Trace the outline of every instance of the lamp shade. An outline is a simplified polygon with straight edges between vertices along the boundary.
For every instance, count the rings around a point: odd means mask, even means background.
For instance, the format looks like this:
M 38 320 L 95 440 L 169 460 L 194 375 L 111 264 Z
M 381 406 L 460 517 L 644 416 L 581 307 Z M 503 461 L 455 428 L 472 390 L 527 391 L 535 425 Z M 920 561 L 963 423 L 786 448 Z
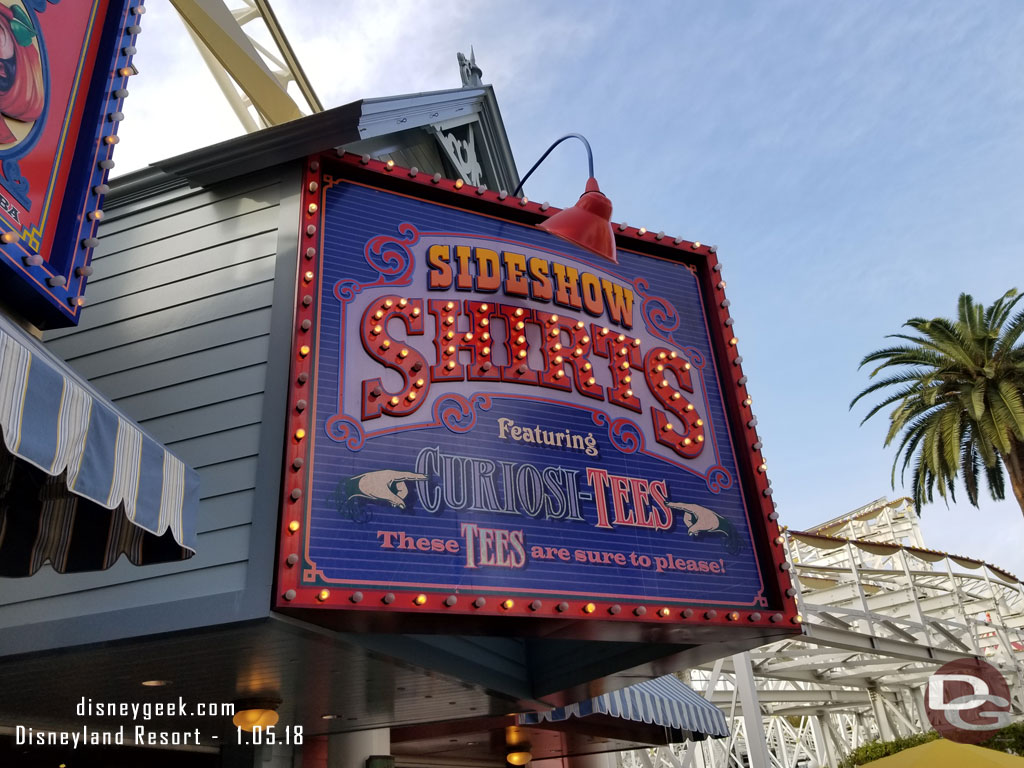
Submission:
M 576 204 L 570 208 L 560 211 L 538 225 L 542 229 L 617 264 L 614 236 L 610 221 L 612 210 L 612 203 L 600 190 L 595 178 L 589 177 L 585 191 Z
M 263 729 L 276 724 L 279 718 L 278 714 L 274 708 L 270 708 L 271 704 L 262 704 L 252 708 L 237 710 L 233 717 L 233 724 L 245 731 L 251 732 L 257 727 Z

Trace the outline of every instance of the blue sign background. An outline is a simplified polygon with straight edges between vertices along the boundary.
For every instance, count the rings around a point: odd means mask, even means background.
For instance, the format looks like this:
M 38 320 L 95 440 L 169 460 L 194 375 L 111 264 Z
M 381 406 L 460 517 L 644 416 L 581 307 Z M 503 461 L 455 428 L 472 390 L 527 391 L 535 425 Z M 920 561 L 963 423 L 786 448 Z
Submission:
M 766 605 L 712 354 L 696 275 L 684 265 L 620 249 L 618 265 L 608 264 L 541 230 L 350 183 L 324 181 L 324 233 L 316 345 L 316 373 L 304 585 L 344 584 L 395 588 L 561 595 L 568 597 L 673 601 L 751 606 Z M 699 460 L 684 461 L 653 441 L 647 397 L 642 415 L 571 392 L 499 382 L 433 382 L 429 398 L 413 415 L 361 421 L 356 403 L 362 380 L 393 376 L 361 348 L 357 331 L 363 310 L 375 296 L 468 299 L 530 306 L 591 322 L 586 313 L 501 294 L 426 290 L 426 242 L 466 243 L 488 238 L 519 252 L 539 252 L 553 260 L 612 277 L 636 289 L 635 326 L 625 333 L 676 349 L 693 363 L 708 437 Z M 713 511 L 695 516 L 677 508 L 669 530 L 623 526 L 599 529 L 595 491 L 587 481 L 588 466 L 626 477 L 666 481 L 669 501 Z M 462 524 L 521 533 L 526 559 L 522 567 L 470 566 Z M 428 480 L 405 482 L 404 509 L 360 492 L 359 480 L 366 472 L 415 472 L 420 453 L 461 457 L 444 463 L 419 459 Z M 501 418 L 529 428 L 594 436 L 598 457 L 565 447 L 539 446 L 499 436 Z M 540 481 L 550 514 L 526 515 L 531 484 L 510 499 L 508 476 L 534 477 L 548 469 L 549 482 Z M 433 317 L 424 312 L 424 336 L 405 336 L 400 322 L 389 330 L 434 362 Z M 602 358 L 593 357 L 598 381 L 607 385 L 608 371 L 600 372 Z M 576 492 L 579 515 L 572 514 L 567 492 Z M 413 541 L 428 538 L 433 551 L 419 551 Z M 480 480 L 488 461 L 495 467 L 491 481 Z

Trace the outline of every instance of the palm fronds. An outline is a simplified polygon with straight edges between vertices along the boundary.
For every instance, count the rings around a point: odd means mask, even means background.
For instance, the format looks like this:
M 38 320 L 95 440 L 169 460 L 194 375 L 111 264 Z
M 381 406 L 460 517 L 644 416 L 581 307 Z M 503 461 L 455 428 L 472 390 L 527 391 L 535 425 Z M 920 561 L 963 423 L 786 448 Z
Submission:
M 859 367 L 871 366 L 870 379 L 886 374 L 857 394 L 850 403 L 851 408 L 868 395 L 882 392 L 882 399 L 870 409 L 861 424 L 887 408 L 890 421 L 884 444 L 898 443 L 891 475 L 894 487 L 898 473 L 903 483 L 909 470 L 913 498 L 918 509 L 938 496 L 954 500 L 958 478 L 963 484 L 971 504 L 978 506 L 979 476 L 984 475 L 992 499 L 1004 499 L 1004 463 L 1015 495 L 1024 513 L 1024 477 L 1017 477 L 1008 459 L 1024 449 L 1024 309 L 1014 314 L 1015 305 L 1024 297 L 1013 288 L 986 308 L 967 294 L 959 295 L 956 319 L 913 317 L 904 324 L 911 332 L 889 335 L 899 343 L 865 355 Z

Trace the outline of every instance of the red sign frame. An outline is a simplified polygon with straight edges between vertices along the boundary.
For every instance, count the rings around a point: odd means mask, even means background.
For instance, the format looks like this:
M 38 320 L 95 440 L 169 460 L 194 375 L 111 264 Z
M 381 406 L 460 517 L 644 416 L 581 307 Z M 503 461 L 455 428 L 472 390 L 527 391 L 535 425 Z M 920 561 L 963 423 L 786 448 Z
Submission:
M 40 328 L 77 324 L 83 305 L 92 248 L 98 244 L 96 237 L 113 149 L 118 141 L 117 130 L 128 79 L 135 72 L 132 63 L 143 7 L 142 0 L 5 0 L 0 11 L 0 47 L 14 47 L 17 57 L 15 82 L 0 92 L 0 227 L 0 298 Z
M 503 634 L 545 634 L 557 623 L 560 635 L 628 639 L 734 639 L 749 647 L 759 639 L 800 632 L 797 610 L 783 545 L 749 397 L 715 248 L 635 227 L 613 225 L 619 248 L 685 264 L 699 279 L 711 333 L 713 355 L 722 384 L 727 420 L 736 450 L 739 476 L 748 504 L 756 510 L 751 530 L 765 586 L 765 606 L 738 610 L 700 602 L 669 608 L 656 599 L 616 602 L 581 599 L 552 599 L 550 595 L 505 600 L 492 590 L 478 594 L 427 589 L 415 591 L 369 587 L 338 589 L 312 588 L 302 584 L 300 556 L 310 460 L 306 432 L 312 429 L 311 386 L 317 318 L 317 277 L 324 238 L 324 197 L 326 189 L 337 178 L 511 222 L 535 225 L 559 210 L 522 199 L 350 154 L 309 157 L 303 183 L 289 409 L 274 609 L 338 628 L 392 631 L 497 632 Z M 444 615 L 443 629 L 438 629 L 439 614 Z

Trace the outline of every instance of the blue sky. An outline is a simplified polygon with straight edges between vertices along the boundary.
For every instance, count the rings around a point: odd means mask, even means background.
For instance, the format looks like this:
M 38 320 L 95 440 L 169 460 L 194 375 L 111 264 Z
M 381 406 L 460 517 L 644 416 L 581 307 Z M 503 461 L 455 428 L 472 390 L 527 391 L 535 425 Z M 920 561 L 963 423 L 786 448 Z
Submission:
M 886 419 L 859 427 L 865 408 L 847 411 L 848 402 L 869 380 L 856 364 L 911 316 L 953 316 L 961 290 L 988 304 L 1010 287 L 1024 288 L 1020 244 L 1024 239 L 1024 45 L 1024 7 L 1016 2 L 749 2 L 474 2 L 307 2 L 277 0 L 272 4 L 321 100 L 329 107 L 364 98 L 459 87 L 456 53 L 474 47 L 486 82 L 493 83 L 518 166 L 523 173 L 555 138 L 572 131 L 585 134 L 594 147 L 597 179 L 616 207 L 612 219 L 718 245 L 749 386 L 783 523 L 801 529 L 881 497 L 903 495 L 889 486 L 893 452 L 882 448 Z M 149 2 L 117 158 L 120 173 L 242 132 L 167 2 Z M 926 506 L 922 523 L 929 546 L 983 559 L 1024 574 L 1024 519 L 1012 498 L 1003 502 Z M 533 199 L 570 206 L 582 191 L 586 167 L 582 148 L 568 142 L 530 179 L 525 192 Z

